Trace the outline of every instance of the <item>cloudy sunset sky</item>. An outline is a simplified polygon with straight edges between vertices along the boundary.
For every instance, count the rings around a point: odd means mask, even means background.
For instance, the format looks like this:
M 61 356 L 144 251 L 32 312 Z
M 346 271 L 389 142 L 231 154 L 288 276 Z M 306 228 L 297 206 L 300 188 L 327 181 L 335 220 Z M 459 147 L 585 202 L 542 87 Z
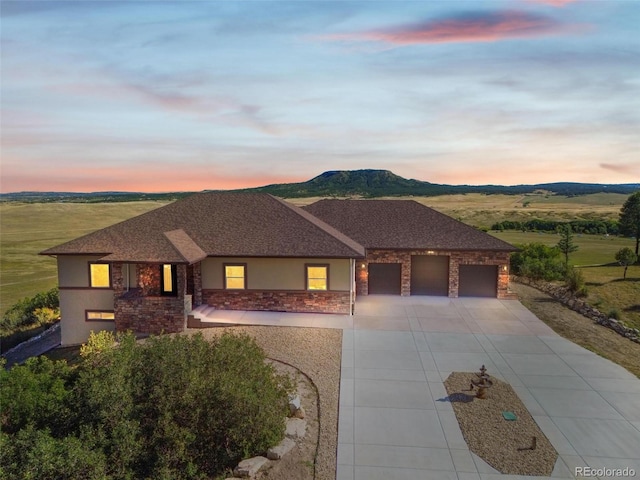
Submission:
M 410 1 L 207 1 L 155 2 L 2 0 L 1 5 L 1 191 L 165 191 L 237 188 L 306 180 L 327 170 L 372 168 L 387 169 L 407 178 L 450 184 L 511 184 L 563 181 L 614 183 L 640 183 L 640 2 L 608 0 Z

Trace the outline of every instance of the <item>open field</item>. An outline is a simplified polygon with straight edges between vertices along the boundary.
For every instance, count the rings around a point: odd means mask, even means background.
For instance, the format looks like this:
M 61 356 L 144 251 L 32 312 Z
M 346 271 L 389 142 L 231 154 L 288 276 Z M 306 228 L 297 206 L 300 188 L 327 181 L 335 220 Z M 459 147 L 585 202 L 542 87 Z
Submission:
M 133 202 L 125 203 L 82 204 L 78 203 L 0 203 L 0 311 L 3 312 L 14 303 L 20 299 L 51 288 L 57 285 L 56 263 L 54 258 L 37 255 L 40 251 L 163 205 L 159 202 Z
M 640 266 L 636 265 L 629 267 L 626 281 L 622 281 L 623 267 L 615 264 L 615 252 L 624 247 L 635 248 L 635 243 L 633 239 L 598 235 L 575 235 L 575 242 L 580 249 L 570 255 L 570 264 L 581 267 L 589 293 L 586 301 L 605 313 L 610 314 L 615 310 L 625 323 L 635 328 L 640 328 Z M 551 246 L 556 245 L 559 239 L 558 234 L 541 234 L 530 232 L 490 232 L 495 236 L 510 243 L 517 244 L 531 243 L 536 242 Z
M 479 227 L 489 227 L 494 223 L 505 220 L 524 221 L 535 219 L 555 220 L 559 221 L 599 219 L 604 220 L 617 220 L 620 209 L 628 196 L 622 194 L 604 193 L 571 197 L 559 196 L 542 192 L 538 194 L 516 195 L 489 195 L 477 194 L 451 195 L 432 197 L 388 197 L 392 199 L 411 199 L 440 211 L 471 225 Z M 321 197 L 287 199 L 292 203 L 298 205 L 305 205 L 317 201 Z

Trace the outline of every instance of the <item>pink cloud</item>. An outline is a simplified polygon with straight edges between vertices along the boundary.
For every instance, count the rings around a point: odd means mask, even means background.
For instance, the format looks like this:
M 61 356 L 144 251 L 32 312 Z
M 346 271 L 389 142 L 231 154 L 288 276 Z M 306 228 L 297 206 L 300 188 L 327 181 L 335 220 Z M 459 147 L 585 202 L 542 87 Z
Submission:
M 560 24 L 551 18 L 531 13 L 511 11 L 501 12 L 482 12 L 424 22 L 417 24 L 400 26 L 396 28 L 337 34 L 322 37 L 322 39 L 332 41 L 365 41 L 380 42 L 397 46 L 420 44 L 478 42 L 492 42 L 509 39 L 540 37 L 565 33 L 576 28 Z
M 619 164 L 601 163 L 600 166 L 601 168 L 623 174 L 637 177 L 640 176 L 640 166 L 633 164 Z
M 556 7 L 563 7 L 568 4 L 576 2 L 578 0 L 528 0 L 535 3 L 538 3 L 550 5 Z

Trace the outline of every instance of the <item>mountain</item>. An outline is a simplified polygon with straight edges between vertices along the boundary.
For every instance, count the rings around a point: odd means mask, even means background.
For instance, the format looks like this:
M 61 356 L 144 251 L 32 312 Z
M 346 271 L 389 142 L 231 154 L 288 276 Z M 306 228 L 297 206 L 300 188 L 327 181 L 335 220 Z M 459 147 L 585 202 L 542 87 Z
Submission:
M 241 191 L 263 192 L 285 198 L 325 196 L 360 196 L 369 198 L 387 196 L 434 196 L 452 194 L 476 193 L 513 195 L 531 193 L 537 190 L 543 190 L 566 196 L 573 196 L 605 192 L 614 193 L 631 194 L 640 188 L 640 184 L 592 184 L 565 182 L 529 185 L 504 186 L 498 185 L 453 185 L 437 184 L 401 177 L 387 170 L 364 169 L 347 171 L 328 171 L 305 182 L 285 184 L 276 184 L 243 190 Z
M 630 194 L 640 189 L 640 183 L 630 184 L 591 184 L 564 182 L 529 185 L 504 186 L 498 185 L 454 185 L 438 184 L 401 177 L 387 170 L 365 169 L 361 170 L 327 171 L 305 182 L 284 184 L 276 184 L 235 191 L 262 192 L 285 198 L 316 197 L 346 197 L 355 196 L 369 198 L 389 196 L 436 196 L 440 195 L 474 193 L 520 195 L 542 190 L 564 196 L 574 196 L 605 192 L 612 193 Z M 15 193 L 0 194 L 0 201 L 43 202 L 121 202 L 145 200 L 158 200 L 171 201 L 188 195 L 194 192 L 152 193 L 128 192 L 102 192 L 84 193 L 62 192 L 19 192 Z

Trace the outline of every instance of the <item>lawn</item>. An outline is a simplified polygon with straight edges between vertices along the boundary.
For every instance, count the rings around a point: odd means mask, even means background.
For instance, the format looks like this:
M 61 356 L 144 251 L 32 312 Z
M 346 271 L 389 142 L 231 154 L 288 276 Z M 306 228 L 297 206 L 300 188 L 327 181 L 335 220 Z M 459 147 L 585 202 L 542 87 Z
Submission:
M 87 204 L 77 203 L 0 203 L 0 297 L 0 311 L 3 312 L 18 300 L 49 289 L 57 285 L 56 262 L 54 258 L 37 255 L 40 251 L 161 206 L 167 202 L 141 202 Z
M 631 238 L 597 235 L 575 235 L 575 242 L 580 249 L 570 255 L 570 264 L 581 267 L 589 292 L 587 302 L 605 313 L 610 314 L 615 311 L 626 324 L 635 328 L 640 328 L 640 266 L 636 265 L 629 267 L 626 281 L 623 281 L 623 267 L 615 264 L 615 252 L 624 247 L 635 248 L 635 241 Z M 559 239 L 557 234 L 541 234 L 530 232 L 490 232 L 494 236 L 514 244 L 518 244 L 538 242 L 551 246 L 556 245 Z

